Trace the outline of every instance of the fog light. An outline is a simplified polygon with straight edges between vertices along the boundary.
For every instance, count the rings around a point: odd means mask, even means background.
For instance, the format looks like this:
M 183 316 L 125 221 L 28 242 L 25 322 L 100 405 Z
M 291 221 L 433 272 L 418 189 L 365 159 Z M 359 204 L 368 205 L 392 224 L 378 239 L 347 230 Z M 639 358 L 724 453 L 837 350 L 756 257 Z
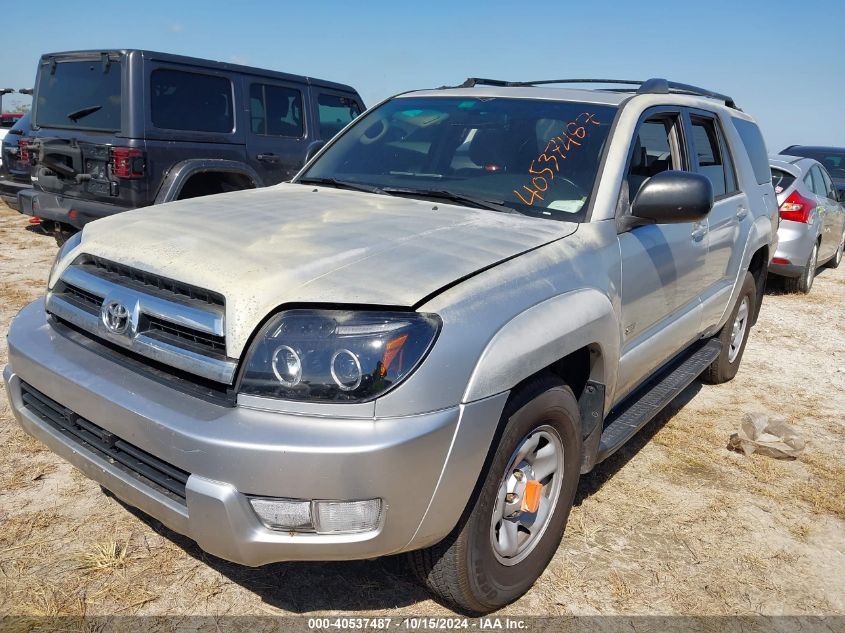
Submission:
M 313 526 L 311 521 L 310 502 L 285 499 L 250 498 L 249 500 L 254 510 L 266 527 L 278 530 L 303 531 L 313 531 Z
M 377 529 L 380 519 L 382 506 L 381 499 L 372 499 L 357 501 L 313 501 L 313 518 L 316 531 L 321 534 L 333 533 L 365 532 Z

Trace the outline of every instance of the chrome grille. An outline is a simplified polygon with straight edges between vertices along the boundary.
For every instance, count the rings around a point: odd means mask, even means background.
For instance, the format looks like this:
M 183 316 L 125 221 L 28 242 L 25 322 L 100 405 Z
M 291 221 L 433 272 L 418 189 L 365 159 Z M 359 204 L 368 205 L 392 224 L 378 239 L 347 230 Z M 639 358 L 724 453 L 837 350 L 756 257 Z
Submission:
M 164 277 L 142 271 L 97 257 L 85 254 L 77 258 L 73 265 L 93 274 L 100 276 L 120 285 L 136 288 L 145 292 L 171 300 L 178 300 L 224 307 L 224 298 L 220 294 Z
M 96 337 L 162 364 L 221 384 L 232 385 L 237 361 L 226 356 L 223 297 L 219 294 L 87 255 L 81 255 L 64 270 L 60 279 L 48 294 L 46 307 L 49 314 Z M 128 316 L 129 326 L 120 331 L 110 330 L 103 315 L 112 304 L 118 304 Z

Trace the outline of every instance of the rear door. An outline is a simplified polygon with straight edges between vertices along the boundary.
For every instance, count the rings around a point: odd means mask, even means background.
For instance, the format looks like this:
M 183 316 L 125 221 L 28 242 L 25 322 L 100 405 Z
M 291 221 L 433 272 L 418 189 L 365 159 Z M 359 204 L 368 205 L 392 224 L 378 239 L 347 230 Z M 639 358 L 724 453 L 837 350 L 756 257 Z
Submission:
M 619 235 L 621 258 L 621 282 L 622 348 L 616 392 L 617 400 L 627 394 L 646 376 L 697 337 L 700 331 L 700 295 L 704 281 L 703 274 L 707 253 L 707 220 L 700 223 L 654 224 L 637 226 Z M 648 110 L 641 119 L 630 149 L 625 184 L 629 200 L 633 200 L 644 183 L 655 174 L 669 170 L 688 170 L 689 164 L 681 109 L 658 108 Z
M 707 258 L 703 273 L 704 281 L 702 288 L 702 317 L 704 328 L 714 324 L 721 318 L 734 286 L 743 255 L 742 245 L 746 243 L 752 220 L 749 216 L 749 201 L 738 183 L 735 162 L 718 117 L 715 113 L 690 108 L 686 121 L 689 131 L 693 170 L 705 176 L 711 181 L 714 195 L 714 206 L 708 217 L 709 234 Z
M 248 103 L 248 119 L 249 125 L 247 147 L 250 162 L 259 174 L 266 186 L 289 180 L 296 174 L 304 162 L 308 139 L 313 137 L 314 133 L 306 123 L 303 86 L 297 83 L 250 77 L 245 80 Z
M 825 192 L 825 207 L 823 243 L 825 248 L 824 253 L 820 253 L 820 258 L 832 257 L 838 249 L 843 233 L 843 222 L 845 222 L 845 215 L 843 215 L 843 210 L 838 200 L 838 194 L 832 181 L 825 169 L 821 168 L 817 168 L 819 173 L 823 179 L 823 188 Z

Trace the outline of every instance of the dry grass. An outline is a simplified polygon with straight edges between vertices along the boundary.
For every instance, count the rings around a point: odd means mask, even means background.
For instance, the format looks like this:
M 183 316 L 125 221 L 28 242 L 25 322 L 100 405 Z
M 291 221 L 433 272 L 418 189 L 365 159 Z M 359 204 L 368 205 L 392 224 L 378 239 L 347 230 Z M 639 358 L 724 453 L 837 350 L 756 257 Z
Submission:
M 795 487 L 795 493 L 797 497 L 809 505 L 814 512 L 821 514 L 829 514 L 845 520 L 845 464 L 843 464 L 841 455 L 824 454 L 820 452 L 809 452 L 801 459 L 809 468 L 811 474 L 808 479 L 799 483 Z
M 0 297 L 11 309 L 19 309 L 36 298 L 44 292 L 45 282 L 41 280 L 27 279 L 22 280 L 0 280 Z
M 127 556 L 128 543 L 119 544 L 113 540 L 105 542 L 95 543 L 90 550 L 83 553 L 80 557 L 80 568 L 90 570 L 111 570 L 124 568 L 126 564 Z

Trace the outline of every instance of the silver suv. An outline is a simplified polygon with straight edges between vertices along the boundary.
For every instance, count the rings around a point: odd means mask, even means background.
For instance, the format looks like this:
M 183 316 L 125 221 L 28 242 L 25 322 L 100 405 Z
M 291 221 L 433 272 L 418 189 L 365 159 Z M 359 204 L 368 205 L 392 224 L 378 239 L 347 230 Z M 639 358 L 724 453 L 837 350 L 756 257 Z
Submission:
M 765 147 L 757 126 L 725 96 L 665 80 L 611 83 L 617 90 L 590 90 L 474 79 L 461 86 L 408 93 L 386 100 L 360 117 L 313 158 L 291 183 L 166 204 L 93 222 L 60 249 L 44 298 L 23 309 L 8 331 L 10 361 L 4 375 L 13 409 L 22 427 L 118 496 L 220 557 L 254 567 L 275 561 L 356 559 L 408 552 L 414 568 L 433 593 L 465 612 L 486 613 L 519 598 L 541 574 L 559 545 L 581 475 L 612 454 L 697 376 L 715 384 L 734 378 L 760 305 L 766 273 L 775 246 L 778 214 Z

